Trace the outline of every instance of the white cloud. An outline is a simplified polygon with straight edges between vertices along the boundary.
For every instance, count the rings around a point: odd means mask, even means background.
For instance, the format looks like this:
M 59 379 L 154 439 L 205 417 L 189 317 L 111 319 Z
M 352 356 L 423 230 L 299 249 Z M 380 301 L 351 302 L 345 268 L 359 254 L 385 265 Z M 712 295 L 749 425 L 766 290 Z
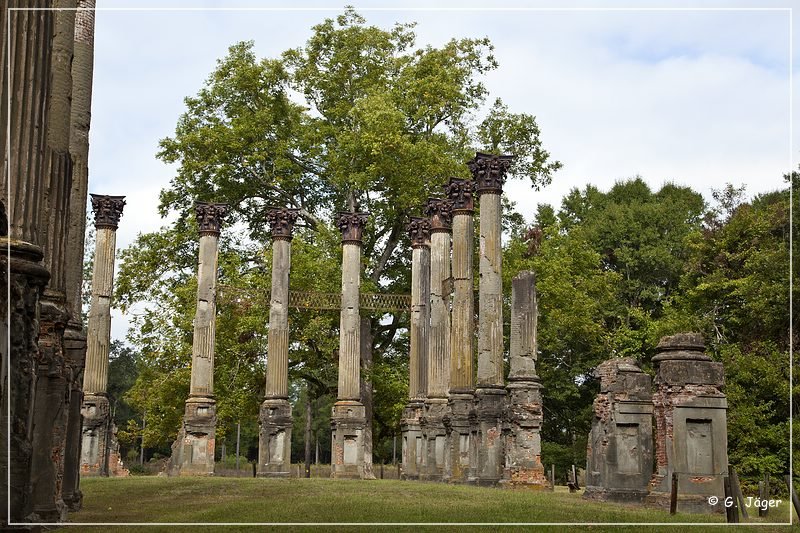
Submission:
M 640 174 L 656 189 L 666 180 L 689 185 L 706 195 L 728 182 L 747 185 L 750 194 L 782 187 L 781 175 L 789 169 L 791 150 L 797 151 L 799 145 L 789 146 L 788 21 L 786 11 L 573 11 L 461 12 L 364 10 L 367 21 L 386 27 L 396 21 L 417 21 L 418 44 L 440 44 L 452 37 L 491 37 L 501 66 L 485 79 L 493 97 L 501 96 L 513 111 L 537 115 L 545 148 L 565 164 L 550 186 L 538 193 L 522 182 L 509 182 L 506 190 L 529 221 L 538 202 L 558 204 L 571 187 L 583 188 L 588 182 L 607 189 L 616 180 Z M 172 133 L 186 97 L 195 94 L 229 45 L 241 40 L 254 39 L 258 55 L 273 57 L 285 49 L 302 45 L 314 24 L 339 12 L 341 5 L 329 3 L 334 11 L 176 12 L 98 11 L 90 161 L 90 191 L 128 195 L 128 205 L 119 229 L 118 248 L 129 246 L 138 231 L 152 231 L 164 223 L 157 216 L 158 191 L 167 185 L 174 171 L 155 158 L 158 140 Z M 124 337 L 126 320 L 115 313 L 114 338 Z M 225 4 L 184 0 L 174 6 L 221 6 Z M 724 6 L 723 2 L 708 2 L 703 7 Z M 378 1 L 359 4 L 368 7 L 382 6 Z M 149 0 L 137 6 L 161 6 Z M 313 5 L 304 0 L 292 7 Z M 259 7 L 274 5 L 250 2 Z

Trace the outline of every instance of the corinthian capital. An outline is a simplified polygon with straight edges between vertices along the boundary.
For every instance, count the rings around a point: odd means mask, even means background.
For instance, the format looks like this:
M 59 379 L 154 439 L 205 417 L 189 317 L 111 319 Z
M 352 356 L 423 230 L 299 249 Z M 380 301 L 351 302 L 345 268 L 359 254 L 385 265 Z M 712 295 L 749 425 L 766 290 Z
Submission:
M 291 240 L 293 227 L 298 217 L 299 209 L 282 208 L 272 207 L 268 209 L 266 217 L 271 229 L 271 235 L 274 240 Z
M 342 244 L 361 244 L 363 232 L 369 214 L 365 212 L 340 212 L 337 219 L 337 225 L 342 233 Z
M 426 207 L 425 212 L 428 216 L 430 220 L 431 232 L 443 231 L 450 231 L 452 218 L 451 203 L 449 200 L 441 198 L 429 198 Z
M 411 217 L 409 224 L 406 226 L 411 240 L 412 248 L 419 247 L 430 246 L 430 233 L 431 227 L 429 219 L 422 217 Z
M 498 155 L 476 152 L 475 158 L 469 161 L 467 164 L 477 185 L 476 190 L 478 194 L 487 193 L 501 194 L 503 185 L 506 178 L 506 174 L 515 156 L 505 155 Z
M 122 215 L 124 206 L 126 205 L 125 196 L 114 196 L 90 194 L 92 206 L 95 218 L 95 228 L 110 228 L 116 230 L 120 219 Z
M 220 203 L 197 202 L 195 205 L 196 214 L 200 235 L 219 235 L 223 219 L 228 211 L 228 205 Z

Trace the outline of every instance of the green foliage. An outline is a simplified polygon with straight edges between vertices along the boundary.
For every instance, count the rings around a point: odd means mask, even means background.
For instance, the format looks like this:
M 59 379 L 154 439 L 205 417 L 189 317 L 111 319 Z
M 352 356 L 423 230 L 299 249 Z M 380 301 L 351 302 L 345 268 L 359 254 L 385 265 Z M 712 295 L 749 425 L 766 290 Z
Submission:
M 221 235 L 215 373 L 219 440 L 229 442 L 237 420 L 250 439 L 255 435 L 259 402 L 263 396 L 271 260 L 265 213 L 272 204 L 300 209 L 292 251 L 292 291 L 340 292 L 341 236 L 330 221 L 337 210 L 369 210 L 370 218 L 364 234 L 362 291 L 409 293 L 409 250 L 404 228 L 408 215 L 420 211 L 428 196 L 439 193 L 450 176 L 468 176 L 465 163 L 477 149 L 506 150 L 518 156 L 513 175 L 536 186 L 547 183 L 561 164 L 552 160 L 539 139 L 540 132 L 533 116 L 512 114 L 499 100 L 485 118 L 476 116 L 488 94 L 481 77 L 497 66 L 488 39 L 454 38 L 439 47 L 416 47 L 413 25 L 399 24 L 387 30 L 372 26 L 350 8 L 343 14 L 314 26 L 312 36 L 303 46 L 288 50 L 276 58 L 257 59 L 251 41 L 232 45 L 195 96 L 188 97 L 173 136 L 161 140 L 158 157 L 176 167 L 176 175 L 159 196 L 162 216 L 176 215 L 174 222 L 153 233 L 141 235 L 123 252 L 115 299 L 124 310 L 139 308 L 129 340 L 141 355 L 139 380 L 127 395 L 141 413 L 146 413 L 145 446 L 167 446 L 177 433 L 188 386 L 195 287 L 196 229 L 192 208 L 196 200 L 227 202 L 232 207 Z M 368 348 L 363 376 L 375 391 L 374 414 L 376 439 L 388 440 L 397 432 L 398 416 L 406 397 L 407 315 L 362 314 L 370 329 L 361 339 Z M 300 390 L 310 383 L 314 398 L 335 394 L 338 351 L 338 314 L 291 310 L 289 367 L 292 399 L 302 398 Z M 510 204 L 506 204 L 511 224 L 522 223 Z

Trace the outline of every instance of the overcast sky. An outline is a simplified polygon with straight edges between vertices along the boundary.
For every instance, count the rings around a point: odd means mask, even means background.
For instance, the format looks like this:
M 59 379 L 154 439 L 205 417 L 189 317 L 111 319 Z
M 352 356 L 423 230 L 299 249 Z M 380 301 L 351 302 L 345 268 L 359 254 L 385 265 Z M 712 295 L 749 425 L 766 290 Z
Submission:
M 690 186 L 711 200 L 711 190 L 727 184 L 746 185 L 748 196 L 782 187 L 782 177 L 798 159 L 797 135 L 792 142 L 791 97 L 790 70 L 797 72 L 799 54 L 795 45 L 792 66 L 791 13 L 786 9 L 735 10 L 759 3 L 707 2 L 629 2 L 638 8 L 667 6 L 671 9 L 622 9 L 625 3 L 589 2 L 568 4 L 591 9 L 501 10 L 451 9 L 463 6 L 484 7 L 470 1 L 434 4 L 447 9 L 392 9 L 386 2 L 357 3 L 356 7 L 369 23 L 388 28 L 395 22 L 417 22 L 418 45 L 439 45 L 452 38 L 489 36 L 500 66 L 484 78 L 492 98 L 501 97 L 512 111 L 536 115 L 545 148 L 564 165 L 547 188 L 534 192 L 526 182 L 510 182 L 505 189 L 529 222 L 539 202 L 557 206 L 570 189 L 591 184 L 607 190 L 615 181 L 640 175 L 655 189 L 667 181 Z M 118 230 L 117 249 L 129 246 L 139 232 L 153 231 L 165 223 L 157 215 L 158 192 L 168 184 L 176 169 L 155 159 L 159 139 L 172 135 L 186 96 L 195 94 L 232 43 L 253 39 L 258 56 L 273 57 L 308 40 L 312 25 L 342 12 L 343 2 L 170 1 L 171 7 L 216 8 L 187 10 L 141 10 L 165 5 L 158 1 L 129 2 L 98 0 L 90 154 L 90 193 L 127 195 L 127 205 Z M 112 331 L 113 338 L 124 338 L 129 321 L 115 310 Z M 502 4 L 507 7 L 564 8 L 565 3 L 519 2 Z M 256 6 L 263 10 L 218 10 Z M 778 0 L 773 6 L 792 6 L 788 0 Z M 116 10 L 134 4 L 138 10 Z

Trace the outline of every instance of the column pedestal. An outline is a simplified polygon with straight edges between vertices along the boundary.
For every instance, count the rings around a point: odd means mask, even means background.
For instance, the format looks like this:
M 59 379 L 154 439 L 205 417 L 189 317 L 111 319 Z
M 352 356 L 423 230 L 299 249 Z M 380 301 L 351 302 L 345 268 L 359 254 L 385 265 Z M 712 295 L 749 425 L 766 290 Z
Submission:
M 259 417 L 260 430 L 259 437 L 259 462 L 257 476 L 262 477 L 290 477 L 291 451 L 292 409 L 287 399 L 267 399 L 261 405 Z
M 444 398 L 430 398 L 425 400 L 422 424 L 424 455 L 423 466 L 420 476 L 420 480 L 440 481 L 444 479 L 446 471 L 447 446 L 447 434 L 445 422 L 449 412 L 448 407 L 448 400 Z
M 476 449 L 477 421 L 475 407 L 475 396 L 471 393 L 459 393 L 451 391 L 449 396 L 448 415 L 444 420 L 447 433 L 448 451 L 449 456 L 447 462 L 448 466 L 446 480 L 457 483 L 475 482 Z
M 16 522 L 26 520 L 32 509 L 30 474 L 32 454 L 31 427 L 33 419 L 38 350 L 40 296 L 50 276 L 40 262 L 42 258 L 41 248 L 5 237 L 0 237 L 0 246 L 5 250 L 10 241 L 10 256 L 0 255 L 0 266 L 3 278 L 9 268 L 11 277 L 8 281 L 10 314 L 4 327 L 10 326 L 10 339 L 9 352 L 3 356 L 8 357 L 9 375 L 5 377 L 2 399 L 2 436 L 10 440 L 10 454 L 2 466 L 4 476 L 10 469 L 10 483 L 8 494 L 10 500 L 11 520 Z M 10 411 L 11 421 L 5 418 Z M 10 406 L 6 403 L 10 398 Z
M 366 425 L 366 415 L 364 405 L 358 401 L 340 400 L 333 405 L 331 421 L 333 434 L 332 439 L 332 470 L 331 477 L 339 479 L 361 479 L 364 475 L 364 429 Z
M 481 387 L 476 390 L 476 403 L 478 462 L 477 482 L 479 485 L 490 486 L 496 485 L 502 477 L 504 465 L 504 449 L 502 435 L 502 420 L 506 399 L 506 390 L 502 387 Z
M 214 466 L 216 411 L 216 404 L 214 398 L 204 397 L 190 397 L 185 404 L 185 413 L 183 419 L 183 424 L 173 445 L 169 468 L 170 475 L 189 476 L 212 476 L 214 472 Z
M 505 466 L 501 483 L 506 488 L 517 488 L 537 490 L 550 489 L 550 484 L 546 477 L 541 458 L 541 441 L 540 432 L 543 419 L 541 385 L 534 381 L 511 381 L 506 388 L 508 393 L 507 428 L 505 447 Z
M 423 416 L 424 406 L 424 402 L 419 399 L 415 399 L 408 402 L 403 412 L 401 421 L 402 443 L 402 469 L 401 478 L 413 480 L 419 479 L 423 453 L 423 436 L 421 426 L 421 420 Z
M 81 409 L 81 413 L 83 420 L 81 441 L 80 468 L 81 477 L 108 476 L 107 459 L 106 461 L 110 419 L 109 401 L 105 395 L 87 393 L 84 396 Z
M 82 376 L 87 344 L 86 337 L 76 325 L 69 324 L 64 335 L 65 359 L 71 375 L 68 408 L 68 414 L 65 450 L 64 475 L 62 485 L 62 497 L 65 504 L 70 511 L 79 511 L 82 504 L 82 494 L 79 488 L 80 456 L 82 432 L 81 426 L 82 422 L 81 413 L 83 403 Z

